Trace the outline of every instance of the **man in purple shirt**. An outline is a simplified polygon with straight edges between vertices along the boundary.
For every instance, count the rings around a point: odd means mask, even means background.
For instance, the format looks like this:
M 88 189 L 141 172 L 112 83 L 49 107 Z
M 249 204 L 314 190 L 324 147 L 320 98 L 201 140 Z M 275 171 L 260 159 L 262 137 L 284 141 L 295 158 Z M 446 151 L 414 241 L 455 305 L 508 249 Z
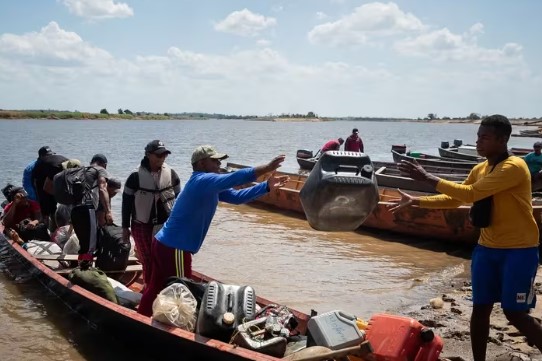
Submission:
M 179 277 L 191 277 L 192 254 L 197 253 L 201 247 L 214 215 L 219 201 L 235 204 L 246 203 L 284 185 L 289 180 L 288 176 L 272 176 L 266 181 L 251 187 L 238 190 L 231 188 L 255 181 L 259 177 L 280 167 L 285 158 L 285 155 L 279 155 L 266 165 L 243 169 L 230 173 L 220 174 L 221 160 L 228 158 L 226 154 L 217 152 L 212 146 L 204 145 L 196 148 L 192 155 L 191 162 L 194 171 L 176 200 L 169 217 L 162 228 L 153 239 L 151 247 L 151 278 L 144 291 L 142 299 L 138 308 L 139 313 L 148 316 L 152 316 L 152 304 L 157 295 L 163 288 L 167 279 L 172 276 Z

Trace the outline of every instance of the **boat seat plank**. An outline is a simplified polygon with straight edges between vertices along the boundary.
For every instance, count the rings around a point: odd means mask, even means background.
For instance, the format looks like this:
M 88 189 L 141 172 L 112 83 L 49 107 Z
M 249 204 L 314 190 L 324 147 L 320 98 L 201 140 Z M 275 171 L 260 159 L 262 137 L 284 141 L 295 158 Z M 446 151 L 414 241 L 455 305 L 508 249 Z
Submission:
M 34 255 L 35 258 L 39 260 L 48 260 L 69 261 L 77 261 L 78 259 L 78 255 L 76 254 L 67 254 L 69 255 L 59 254 L 61 255 L 55 254 L 57 255 Z M 129 257 L 128 261 L 137 261 L 139 260 L 135 257 Z
M 142 272 L 143 268 L 142 269 L 142 265 L 129 265 L 125 270 L 119 271 L 104 271 L 105 274 L 114 273 L 135 272 Z M 67 269 L 55 270 L 54 272 L 61 275 L 68 274 L 73 270 L 73 268 L 69 268 Z

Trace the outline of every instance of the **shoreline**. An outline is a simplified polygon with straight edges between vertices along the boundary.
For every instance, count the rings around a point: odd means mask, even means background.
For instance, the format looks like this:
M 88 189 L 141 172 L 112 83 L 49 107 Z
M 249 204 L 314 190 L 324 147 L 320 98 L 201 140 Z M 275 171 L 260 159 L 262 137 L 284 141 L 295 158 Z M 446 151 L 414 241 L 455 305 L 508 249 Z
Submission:
M 362 122 L 366 121 L 383 122 L 406 122 L 436 124 L 480 124 L 481 119 L 454 118 L 437 119 L 405 118 L 363 117 L 309 117 L 305 116 L 297 117 L 271 116 L 244 116 L 217 114 L 201 113 L 181 113 L 177 114 L 140 112 L 119 114 L 115 113 L 106 114 L 102 113 L 71 112 L 69 111 L 46 111 L 42 110 L 34 111 L 22 111 L 0 110 L 0 120 L 26 120 L 30 119 L 43 120 L 199 120 L 220 119 L 224 120 L 237 119 L 255 121 L 282 122 L 324 122 L 341 121 Z M 521 126 L 542 126 L 542 118 L 509 118 L 512 125 Z
M 229 119 L 254 121 L 275 122 L 280 122 L 284 123 L 293 122 L 305 122 L 309 123 L 318 122 L 348 121 L 355 122 L 363 122 L 367 121 L 393 123 L 415 123 L 438 124 L 480 124 L 482 120 L 449 119 L 451 120 L 429 120 L 407 119 L 398 120 L 392 119 L 355 119 L 333 118 L 275 118 L 269 119 L 264 117 L 260 118 L 234 118 L 222 119 L 227 121 Z M 122 121 L 141 120 L 174 120 L 179 121 L 220 119 L 222 118 L 204 117 L 199 118 L 193 117 L 175 117 L 153 116 L 145 116 L 123 117 L 110 116 L 108 117 L 68 117 L 64 118 L 60 117 L 0 117 L 0 121 L 5 120 L 40 120 L 44 121 L 65 120 L 85 120 L 89 121 L 114 120 Z M 534 119 L 509 119 L 512 126 L 531 126 L 542 127 L 542 120 Z
M 443 308 L 433 308 L 428 300 L 426 304 L 421 306 L 417 309 L 397 310 L 397 313 L 412 317 L 424 325 L 431 328 L 443 339 L 444 347 L 442 354 L 442 358 L 450 358 L 454 360 L 472 360 L 470 337 L 470 317 L 472 310 L 472 288 L 469 274 L 464 274 L 447 283 L 442 285 L 442 295 L 434 295 L 443 301 Z M 528 345 L 526 339 L 516 328 L 509 324 L 499 304 L 495 304 L 491 317 L 486 360 L 491 361 L 542 361 L 541 353 L 536 347 Z M 534 288 L 537 296 L 542 295 L 542 282 L 541 265 L 536 277 Z M 539 301 L 530 313 L 538 318 L 542 312 L 542 305 Z

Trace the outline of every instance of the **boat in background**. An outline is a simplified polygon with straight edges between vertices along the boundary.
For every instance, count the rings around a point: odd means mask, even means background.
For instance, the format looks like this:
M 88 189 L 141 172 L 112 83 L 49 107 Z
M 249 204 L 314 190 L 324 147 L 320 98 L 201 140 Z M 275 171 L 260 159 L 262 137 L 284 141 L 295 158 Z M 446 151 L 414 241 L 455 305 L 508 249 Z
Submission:
M 475 165 L 479 164 L 478 162 L 454 160 L 449 160 L 445 158 L 440 157 L 416 152 L 410 152 L 406 154 L 402 154 L 392 149 L 392 154 L 394 161 L 398 163 L 404 160 L 412 162 L 415 161 L 419 164 L 423 166 L 445 167 L 448 168 L 464 169 L 471 170 Z
M 452 209 L 427 209 L 415 207 L 405 208 L 398 212 L 393 213 L 388 210 L 392 202 L 400 200 L 401 196 L 397 189 L 379 187 L 379 196 L 380 200 L 375 208 L 362 225 L 360 229 L 387 231 L 405 235 L 436 240 L 443 240 L 456 243 L 474 244 L 478 241 L 479 230 L 472 226 L 469 220 L 470 206 L 463 206 Z M 276 171 L 276 175 L 287 175 L 291 178 L 285 186 L 268 193 L 258 198 L 252 202 L 273 206 L 281 210 L 293 211 L 301 215 L 305 215 L 300 199 L 300 191 L 308 175 L 280 172 Z M 248 167 L 243 165 L 228 163 L 227 167 L 230 171 Z M 247 186 L 267 180 L 270 174 L 266 174 L 253 183 L 247 184 Z M 410 195 L 426 195 L 427 193 L 407 191 Z
M 470 171 L 468 169 L 460 168 L 446 167 L 425 165 L 423 168 L 430 173 L 437 174 L 445 174 L 456 175 L 459 177 L 468 175 Z M 392 172 L 399 173 L 398 164 L 399 163 L 391 162 L 373 161 L 373 168 L 378 169 L 384 167 L 387 169 L 387 172 Z
M 308 170 L 312 170 L 314 167 L 318 159 L 318 155 L 320 152 L 320 150 L 315 154 L 311 151 L 303 149 L 299 149 L 296 154 L 296 158 L 299 166 L 301 169 Z
M 409 190 L 430 193 L 437 193 L 434 187 L 424 182 L 416 180 L 401 174 L 399 170 L 395 168 L 380 167 L 375 172 L 376 179 L 379 187 L 398 188 L 404 190 Z M 447 174 L 431 172 L 434 175 L 440 178 L 456 182 L 457 183 L 462 183 L 467 177 L 469 173 L 451 173 Z

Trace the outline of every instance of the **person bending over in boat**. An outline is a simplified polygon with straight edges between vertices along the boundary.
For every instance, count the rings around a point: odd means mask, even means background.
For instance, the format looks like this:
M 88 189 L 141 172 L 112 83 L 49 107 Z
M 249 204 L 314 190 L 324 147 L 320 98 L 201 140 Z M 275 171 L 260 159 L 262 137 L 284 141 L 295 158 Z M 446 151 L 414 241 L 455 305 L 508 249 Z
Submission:
M 62 163 L 69 160 L 65 157 L 54 153 L 49 146 L 44 146 L 39 149 L 38 154 L 39 156 L 32 171 L 32 183 L 36 191 L 41 210 L 43 222 L 52 230 L 56 229 L 54 217 L 56 210 L 57 202 L 53 194 L 53 189 L 52 181 L 55 175 L 63 170 Z
M 123 190 L 121 189 L 122 183 L 117 177 L 111 177 L 106 180 L 107 185 L 106 189 L 109 197 L 109 202 L 110 206 L 109 209 L 111 209 L 111 199 L 115 197 L 119 193 Z M 106 218 L 106 213 L 104 208 L 101 202 L 100 202 L 96 211 L 97 222 L 99 227 L 102 227 L 108 224 Z M 127 241 L 129 244 L 129 236 Z
M 227 158 L 227 154 L 219 153 L 211 146 L 204 145 L 196 148 L 193 153 L 191 159 L 193 173 L 175 202 L 170 215 L 163 227 L 153 238 L 151 247 L 152 269 L 150 282 L 145 289 L 138 309 L 139 313 L 148 316 L 152 316 L 152 304 L 157 295 L 165 285 L 167 278 L 172 276 L 190 278 L 192 274 L 192 255 L 198 252 L 203 242 L 216 210 L 219 201 L 235 204 L 246 203 L 273 190 L 283 186 L 290 179 L 286 176 L 277 176 L 273 175 L 266 181 L 251 187 L 238 190 L 231 188 L 255 181 L 259 177 L 280 167 L 285 159 L 285 155 L 279 155 L 266 165 L 243 169 L 230 173 L 220 174 L 221 161 Z
M 343 138 L 339 138 L 335 140 L 335 139 L 329 141 L 325 143 L 321 150 L 322 155 L 325 151 L 340 150 L 340 146 L 344 143 L 344 139 Z
M 533 152 L 531 152 L 524 157 L 524 159 L 528 167 L 531 174 L 532 188 L 533 191 L 538 190 L 542 187 L 542 142 L 538 141 L 533 144 Z
M 146 145 L 144 155 L 139 167 L 132 172 L 126 181 L 122 198 L 122 216 L 123 238 L 125 242 L 129 242 L 130 233 L 133 237 L 137 250 L 137 254 L 143 268 L 143 278 L 145 286 L 150 280 L 151 270 L 151 250 L 152 238 L 168 218 L 175 200 L 181 189 L 181 183 L 178 175 L 165 161 L 170 152 L 161 140 L 153 140 Z
M 345 145 L 344 147 L 345 151 L 358 152 L 364 152 L 364 146 L 362 140 L 359 136 L 358 134 L 359 132 L 357 128 L 354 128 L 351 135 L 346 139 Z
M 407 206 L 417 206 L 425 208 L 454 208 L 463 204 L 474 203 L 471 209 L 471 222 L 481 229 L 478 244 L 473 252 L 471 270 L 473 297 L 473 309 L 471 317 L 471 342 L 474 361 L 485 361 L 490 324 L 490 316 L 494 303 L 500 302 L 504 313 L 510 323 L 526 336 L 527 340 L 542 351 L 542 328 L 539 322 L 529 315 L 528 311 L 535 306 L 536 298 L 533 284 L 538 266 L 538 257 L 539 231 L 533 215 L 530 176 L 529 170 L 525 162 L 519 157 L 509 156 L 507 144 L 512 130 L 509 120 L 501 115 L 492 115 L 482 120 L 478 129 L 476 147 L 479 154 L 487 158 L 485 162 L 476 165 L 462 184 L 457 184 L 437 177 L 426 172 L 420 165 L 406 161 L 401 162 L 399 169 L 417 180 L 421 180 L 433 185 L 440 195 L 419 197 L 415 197 L 403 192 L 401 200 L 389 209 L 394 213 Z

